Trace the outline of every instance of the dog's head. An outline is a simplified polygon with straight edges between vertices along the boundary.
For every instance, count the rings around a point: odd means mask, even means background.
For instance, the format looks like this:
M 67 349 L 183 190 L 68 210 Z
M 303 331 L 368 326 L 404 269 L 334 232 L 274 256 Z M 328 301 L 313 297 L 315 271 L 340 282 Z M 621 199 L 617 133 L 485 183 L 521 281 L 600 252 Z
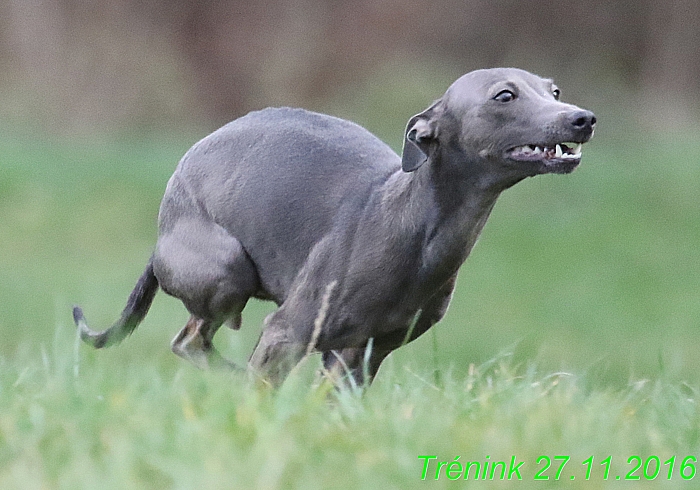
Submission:
M 406 172 L 414 171 L 427 161 L 439 155 L 449 154 L 450 164 L 458 165 L 462 162 L 477 163 L 479 167 L 505 179 L 516 180 L 543 173 L 567 173 L 573 171 L 581 161 L 581 146 L 593 136 L 596 120 L 592 112 L 560 101 L 560 92 L 550 79 L 544 79 L 523 70 L 511 68 L 476 70 L 463 76 L 450 86 L 445 95 L 423 112 L 410 119 L 406 129 L 402 166 Z

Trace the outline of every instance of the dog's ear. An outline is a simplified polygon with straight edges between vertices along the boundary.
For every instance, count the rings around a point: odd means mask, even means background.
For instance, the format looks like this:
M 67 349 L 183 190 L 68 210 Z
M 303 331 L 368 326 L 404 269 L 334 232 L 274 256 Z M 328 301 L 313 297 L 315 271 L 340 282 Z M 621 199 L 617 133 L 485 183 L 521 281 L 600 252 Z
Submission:
M 437 101 L 424 111 L 412 117 L 409 121 L 406 128 L 402 156 L 402 169 L 406 172 L 413 172 L 426 162 L 436 149 L 438 145 L 437 132 L 437 109 L 440 101 Z

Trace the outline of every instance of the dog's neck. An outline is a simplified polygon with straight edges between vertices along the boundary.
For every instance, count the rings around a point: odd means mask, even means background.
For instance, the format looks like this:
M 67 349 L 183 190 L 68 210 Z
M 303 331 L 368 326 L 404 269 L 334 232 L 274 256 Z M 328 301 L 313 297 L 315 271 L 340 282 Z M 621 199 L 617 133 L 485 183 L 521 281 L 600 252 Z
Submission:
M 439 161 L 431 159 L 416 171 L 409 173 L 399 170 L 390 177 L 384 187 L 382 203 L 387 216 L 392 216 L 393 232 L 407 242 L 421 249 L 421 273 L 430 284 L 440 284 L 452 277 L 466 259 L 477 240 L 502 190 L 477 173 L 473 175 L 465 174 L 454 161 Z

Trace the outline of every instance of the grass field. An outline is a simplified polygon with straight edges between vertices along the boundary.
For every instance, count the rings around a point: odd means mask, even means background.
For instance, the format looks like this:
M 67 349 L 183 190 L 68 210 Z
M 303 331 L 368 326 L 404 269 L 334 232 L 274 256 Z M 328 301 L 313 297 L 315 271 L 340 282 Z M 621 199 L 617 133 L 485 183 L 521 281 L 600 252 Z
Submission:
M 389 356 L 374 385 L 362 397 L 350 392 L 328 397 L 325 388 L 312 386 L 317 358 L 310 358 L 278 393 L 249 383 L 244 376 L 199 372 L 169 353 L 169 342 L 188 317 L 180 303 L 160 293 L 142 327 L 119 347 L 99 352 L 77 344 L 69 310 L 78 302 L 94 327 L 106 326 L 116 318 L 152 250 L 159 199 L 178 159 L 197 137 L 95 143 L 40 141 L 19 135 L 0 139 L 0 305 L 0 488 L 224 488 L 228 489 L 425 488 L 464 488 L 467 483 L 451 480 L 459 466 L 438 465 L 442 462 L 492 461 L 521 462 L 519 482 L 469 482 L 468 487 L 528 488 L 532 487 L 601 488 L 630 487 L 614 477 L 640 476 L 645 486 L 697 486 L 700 475 L 685 481 L 696 465 L 687 456 L 700 457 L 699 375 L 700 207 L 700 140 L 681 135 L 616 138 L 601 132 L 584 151 L 583 167 L 570 176 L 547 176 L 527 181 L 504 193 L 461 275 L 454 301 L 445 319 L 429 334 Z M 219 349 L 234 361 L 246 362 L 270 304 L 249 304 L 241 332 L 221 331 L 216 339 Z M 534 481 L 535 473 L 545 467 L 549 456 L 548 482 Z M 554 481 L 561 460 L 554 456 L 569 456 L 558 481 Z M 609 479 L 603 480 L 608 455 Z

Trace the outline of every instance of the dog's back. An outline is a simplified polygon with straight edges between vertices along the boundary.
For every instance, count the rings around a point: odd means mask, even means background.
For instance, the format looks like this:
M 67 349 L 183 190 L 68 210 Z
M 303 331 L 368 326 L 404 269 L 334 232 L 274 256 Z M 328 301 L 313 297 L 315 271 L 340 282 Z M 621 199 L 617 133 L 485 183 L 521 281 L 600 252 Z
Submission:
M 260 295 L 282 303 L 289 286 L 305 261 L 312 246 L 331 229 L 342 205 L 359 211 L 362 207 L 351 204 L 366 201 L 372 188 L 400 169 L 400 159 L 394 151 L 364 128 L 345 120 L 300 109 L 273 108 L 251 113 L 224 126 L 194 145 L 182 159 L 170 181 L 161 206 L 160 221 L 161 236 L 184 216 L 195 215 L 198 220 L 211 220 L 237 239 L 255 264 L 261 283 Z

